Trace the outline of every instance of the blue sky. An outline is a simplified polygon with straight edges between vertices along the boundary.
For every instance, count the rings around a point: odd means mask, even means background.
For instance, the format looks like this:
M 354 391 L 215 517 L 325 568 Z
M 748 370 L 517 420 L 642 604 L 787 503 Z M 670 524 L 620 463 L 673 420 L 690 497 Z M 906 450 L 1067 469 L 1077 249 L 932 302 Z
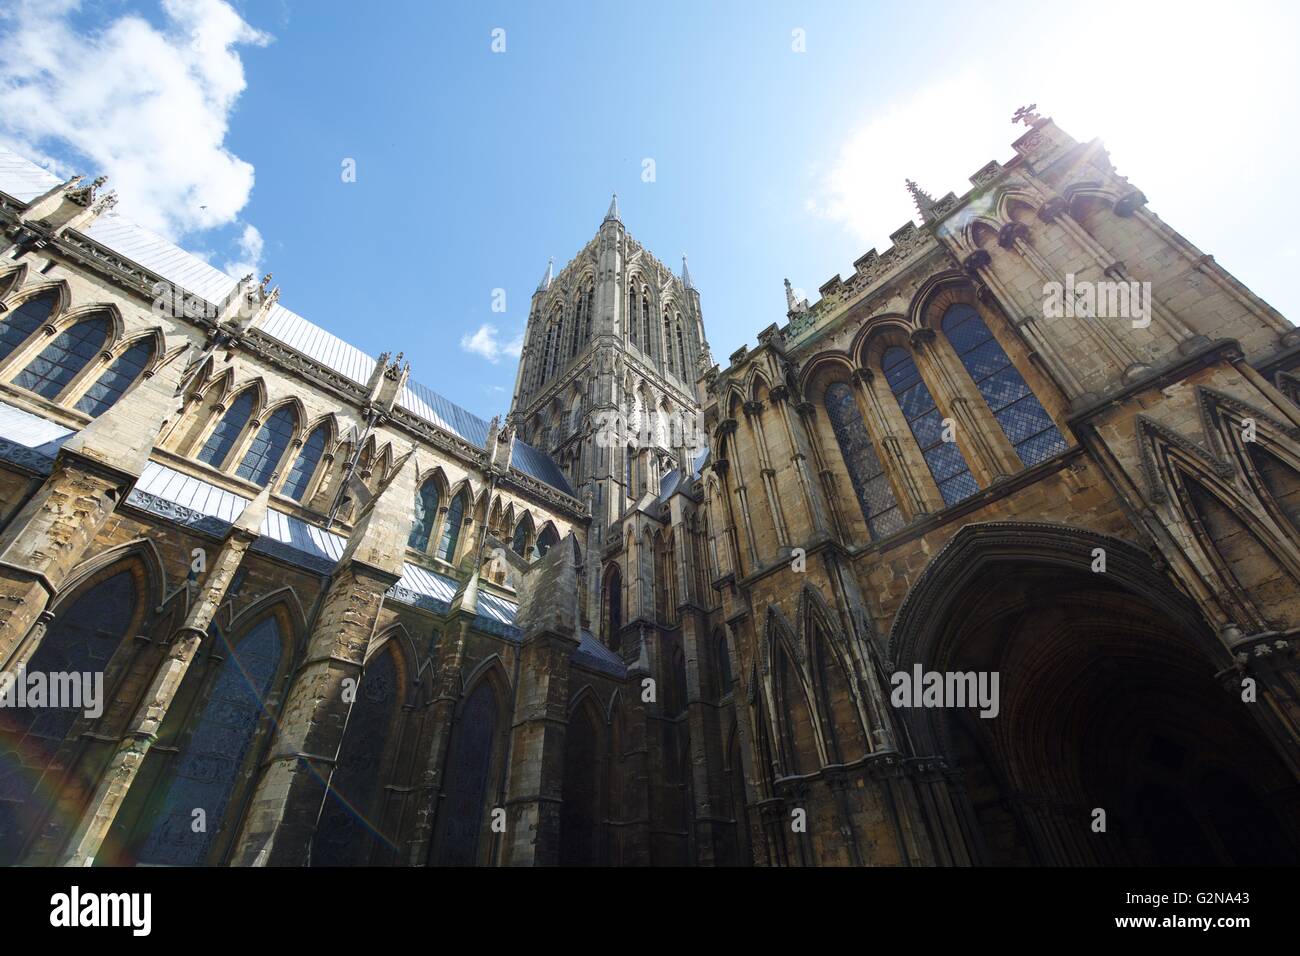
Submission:
M 990 159 L 1012 156 L 1012 110 L 1031 100 L 1077 138 L 1102 137 L 1118 167 L 1148 194 L 1152 208 L 1290 317 L 1300 312 L 1292 274 L 1300 270 L 1299 203 L 1294 183 L 1300 80 L 1291 45 L 1300 32 L 1292 4 L 1109 3 L 1052 7 L 1042 3 L 510 3 L 163 0 L 0 0 L 0 30 L 15 39 L 0 57 L 0 140 L 63 172 L 107 173 L 121 194 L 121 210 L 235 273 L 272 270 L 286 305 L 370 352 L 405 350 L 416 378 L 484 416 L 506 410 L 514 377 L 512 348 L 549 255 L 564 264 L 593 235 L 615 190 L 629 231 L 675 269 L 687 251 L 715 358 L 720 361 L 770 323 L 784 321 L 783 277 L 815 300 L 817 289 L 913 215 L 901 180 L 910 175 L 935 196 L 967 188 L 966 178 Z M 496 288 L 506 289 L 507 312 L 490 310 Z M 341 177 L 344 159 L 356 160 L 356 182 Z M 490 49 L 496 28 L 505 30 L 505 53 Z M 654 160 L 654 182 L 641 178 L 646 159 Z

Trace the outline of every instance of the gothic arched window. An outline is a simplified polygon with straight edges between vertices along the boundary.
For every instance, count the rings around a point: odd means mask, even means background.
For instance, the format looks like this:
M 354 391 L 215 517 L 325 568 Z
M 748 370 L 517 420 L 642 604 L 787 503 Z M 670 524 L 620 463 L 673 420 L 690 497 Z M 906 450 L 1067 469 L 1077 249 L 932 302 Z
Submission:
M 455 722 L 446 763 L 446 785 L 439 811 L 435 865 L 454 866 L 472 866 L 479 862 L 479 845 L 482 834 L 488 831 L 486 813 L 500 707 L 492 682 L 486 679 L 481 681 L 465 701 Z
M 979 489 L 956 441 L 945 441 L 943 419 L 910 354 L 902 347 L 894 346 L 885 351 L 881 363 L 882 370 L 930 470 L 946 505 L 954 505 Z
M 328 425 L 322 424 L 313 431 L 304 444 L 297 457 L 281 490 L 282 494 L 295 500 L 301 501 L 306 493 L 323 453 L 328 436 Z
M 663 353 L 665 370 L 669 372 L 675 372 L 674 363 L 674 354 L 672 337 L 671 322 L 669 314 L 665 311 L 663 315 L 663 339 L 664 349 Z
M 103 348 L 108 335 L 109 323 L 107 317 L 97 316 L 78 323 L 64 330 L 15 378 L 15 384 L 28 389 L 48 399 L 54 399 Z
M 538 537 L 537 541 L 536 550 L 538 557 L 544 557 L 552 547 L 559 543 L 559 536 L 554 526 L 548 523 Z
M 444 520 L 442 532 L 437 554 L 442 560 L 451 562 L 455 554 L 463 522 L 466 503 L 464 489 L 452 499 Z
M 642 319 L 643 335 L 642 350 L 648 356 L 652 354 L 652 342 L 650 312 L 650 305 L 648 291 L 643 288 L 641 301 L 642 311 Z
M 891 485 L 872 443 L 856 402 L 852 387 L 845 382 L 835 382 L 827 387 L 824 404 L 854 490 L 873 541 L 894 532 L 903 527 L 903 519 Z
M 633 464 L 635 452 L 633 447 L 630 443 L 625 449 L 624 478 L 625 496 L 630 497 L 635 497 L 635 490 L 633 486 Z
M 585 306 L 584 310 L 585 318 L 585 324 L 584 341 L 589 341 L 592 335 L 594 300 L 594 288 L 589 285 L 585 296 Z
M 382 833 L 373 835 L 372 830 L 383 817 L 375 800 L 386 783 L 381 776 L 394 724 L 395 709 L 400 699 L 399 671 L 396 654 L 391 641 L 366 664 L 347 722 L 334 773 L 312 844 L 311 866 L 363 865 L 369 862 L 372 843 L 382 847 L 389 842 Z
M 616 651 L 620 649 L 621 641 L 622 615 L 622 590 L 621 573 L 617 565 L 613 565 L 607 575 L 605 589 L 605 613 L 606 639 L 609 647 Z
M 637 301 L 637 297 L 635 285 L 635 280 L 629 283 L 628 296 L 627 325 L 628 327 L 629 337 L 632 344 L 638 344 Z
M 297 415 L 292 405 L 285 405 L 275 411 L 262 426 L 253 440 L 236 472 L 238 476 L 246 479 L 260 487 L 268 482 L 279 464 L 292 438 L 297 425 Z
M 76 404 L 75 408 L 95 418 L 113 405 L 139 376 L 152 358 L 153 347 L 150 341 L 139 341 L 123 352 L 82 396 Z
M 1066 449 L 1068 444 L 974 307 L 968 304 L 955 304 L 948 309 L 941 322 L 942 329 L 997 421 L 1026 467 L 1034 465 Z
M 427 549 L 437 517 L 440 500 L 440 496 L 434 478 L 428 478 L 421 487 L 416 497 L 416 514 L 408 540 L 408 546 L 422 553 Z
M 14 865 L 51 803 L 37 788 L 46 769 L 85 708 L 79 707 L 0 707 L 0 865 Z M 54 619 L 25 669 L 26 674 L 103 674 L 134 622 L 140 597 L 134 573 L 127 568 L 88 588 Z
M 160 802 L 149 832 L 137 854 L 137 863 L 189 866 L 205 864 L 217 832 L 234 832 L 234 826 L 223 826 L 234 790 L 249 761 L 282 657 L 282 636 L 277 619 L 273 614 L 262 620 L 233 645 L 221 634 L 216 635 L 216 655 L 223 658 L 199 708 L 187 740 L 181 745 L 180 753 L 172 757 L 175 771 Z M 193 827 L 195 807 L 205 810 L 206 830 L 196 833 Z M 190 675 L 201 680 L 209 675 L 196 667 Z
M 732 690 L 733 676 L 727 642 L 725 634 L 718 633 L 716 637 L 718 653 L 718 665 L 720 689 L 720 694 L 724 696 Z
M 50 316 L 56 303 L 55 294 L 48 293 L 30 299 L 4 316 L 0 323 L 0 360 L 7 357 L 30 337 Z
M 683 381 L 687 381 L 688 369 L 686 358 L 686 351 L 680 319 L 679 315 L 675 325 L 676 342 L 678 354 L 678 363 L 681 377 Z
M 254 390 L 248 387 L 231 405 L 208 438 L 198 455 L 198 459 L 216 468 L 220 468 L 243 432 L 254 407 Z

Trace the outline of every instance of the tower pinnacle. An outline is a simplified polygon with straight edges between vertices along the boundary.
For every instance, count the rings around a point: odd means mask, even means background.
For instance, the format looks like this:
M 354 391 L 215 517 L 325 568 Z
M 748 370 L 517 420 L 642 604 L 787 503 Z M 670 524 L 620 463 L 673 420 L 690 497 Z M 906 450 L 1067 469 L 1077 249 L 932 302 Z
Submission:
M 616 221 L 621 222 L 621 218 L 619 212 L 616 193 L 614 193 L 607 213 L 604 221 Z
M 689 290 L 694 289 L 687 262 L 687 256 L 683 252 L 682 261 L 682 267 L 681 280 L 684 287 Z
M 549 257 L 548 264 L 546 272 L 537 288 L 538 292 L 547 290 L 550 286 L 553 280 L 553 271 L 554 257 Z

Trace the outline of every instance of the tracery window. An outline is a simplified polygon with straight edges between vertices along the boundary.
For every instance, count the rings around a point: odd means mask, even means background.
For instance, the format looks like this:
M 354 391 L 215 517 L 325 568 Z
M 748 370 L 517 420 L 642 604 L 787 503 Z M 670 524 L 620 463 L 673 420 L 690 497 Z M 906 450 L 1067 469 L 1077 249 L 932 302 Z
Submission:
M 395 652 L 390 642 L 365 667 L 347 723 L 335 770 L 330 779 L 330 789 L 312 844 L 311 866 L 365 865 L 369 861 L 372 842 L 386 841 L 382 835 L 372 837 L 372 828 L 382 817 L 376 799 L 384 782 L 381 776 L 394 724 L 395 708 L 399 700 L 399 676 Z
M 109 367 L 76 403 L 76 408 L 92 417 L 96 417 L 114 405 L 142 372 L 152 358 L 153 347 L 150 341 L 141 341 L 133 345 L 117 357 Z
M 438 557 L 445 561 L 451 562 L 454 557 L 464 519 L 465 504 L 465 493 L 463 489 L 453 498 L 444 521 L 438 552 Z
M 222 417 L 197 456 L 199 460 L 209 464 L 216 468 L 220 468 L 243 432 L 254 407 L 254 392 L 252 388 L 248 388 L 238 397 Z
M 882 370 L 930 470 L 946 505 L 953 505 L 977 491 L 978 487 L 956 442 L 943 440 L 943 418 L 920 374 L 911 355 L 902 347 L 894 346 L 885 351 L 881 362 Z
M 415 519 L 408 540 L 408 546 L 422 553 L 427 549 L 437 517 L 440 500 L 440 496 L 435 481 L 431 478 L 424 482 L 416 497 Z
M 30 299 L 4 316 L 0 323 L 0 359 L 6 358 L 48 320 L 56 303 L 56 298 L 51 292 Z
M 257 432 L 236 472 L 238 476 L 246 479 L 260 487 L 268 482 L 279 464 L 296 430 L 297 418 L 293 406 L 285 405 L 275 411 Z
M 236 785 L 254 747 L 281 658 L 282 640 L 277 618 L 272 615 L 259 622 L 233 647 L 224 635 L 217 634 L 218 654 L 224 657 L 187 739 L 176 757 L 174 771 L 149 832 L 137 855 L 137 862 L 158 865 L 196 866 L 206 863 L 215 835 L 220 831 L 233 832 L 234 827 L 222 827 Z M 205 832 L 194 832 L 193 808 L 204 808 L 207 824 Z M 203 669 L 190 672 L 195 679 L 205 677 Z
M 1066 441 L 975 308 L 968 304 L 955 304 L 948 309 L 941 322 L 942 329 L 997 421 L 1026 467 L 1036 464 L 1066 449 Z
M 0 866 L 15 863 L 51 805 L 37 789 L 43 775 L 84 708 L 78 707 L 0 707 Z M 25 667 L 28 674 L 64 674 L 103 673 L 134 622 L 139 598 L 135 575 L 127 568 L 88 588 L 50 624 L 44 638 Z
M 904 521 L 888 477 L 877 455 L 858 407 L 852 387 L 845 382 L 834 382 L 827 387 L 824 404 L 853 487 L 873 540 L 886 536 L 902 528 Z
M 36 358 L 31 361 L 15 379 L 15 384 L 28 389 L 48 399 L 54 399 L 91 360 L 103 349 L 109 330 L 109 323 L 107 317 L 97 316 L 73 325 L 57 335 Z
M 313 431 L 304 444 L 297 457 L 281 490 L 282 494 L 295 500 L 301 501 L 306 493 L 322 456 L 328 436 L 328 426 L 323 424 Z

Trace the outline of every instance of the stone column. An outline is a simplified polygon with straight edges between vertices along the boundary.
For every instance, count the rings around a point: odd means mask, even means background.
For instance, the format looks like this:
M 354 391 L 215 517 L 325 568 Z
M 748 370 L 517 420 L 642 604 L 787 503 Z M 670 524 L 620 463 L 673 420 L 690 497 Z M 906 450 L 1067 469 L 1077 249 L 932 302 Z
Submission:
M 350 703 L 345 700 L 343 681 L 360 681 L 366 653 L 387 591 L 400 579 L 415 495 L 416 461 L 413 449 L 393 468 L 393 475 L 362 515 L 330 579 L 308 640 L 306 652 L 288 691 L 272 747 L 262 771 L 232 857 L 232 866 L 303 866 L 309 862 L 310 844 L 325 795 L 325 785 L 339 752 Z
M 268 510 L 270 487 L 269 483 L 242 512 L 229 531 L 207 573 L 200 596 L 190 608 L 183 623 L 173 638 L 166 658 L 155 675 L 124 737 L 110 761 L 61 859 L 62 866 L 89 866 L 98 852 L 150 748 L 156 740 L 169 708 L 248 549 L 259 536 Z

